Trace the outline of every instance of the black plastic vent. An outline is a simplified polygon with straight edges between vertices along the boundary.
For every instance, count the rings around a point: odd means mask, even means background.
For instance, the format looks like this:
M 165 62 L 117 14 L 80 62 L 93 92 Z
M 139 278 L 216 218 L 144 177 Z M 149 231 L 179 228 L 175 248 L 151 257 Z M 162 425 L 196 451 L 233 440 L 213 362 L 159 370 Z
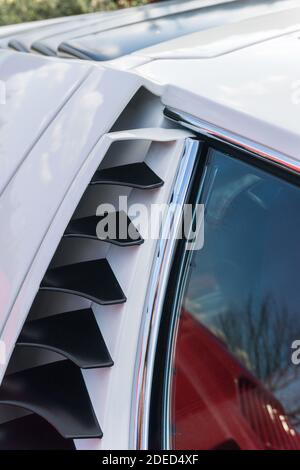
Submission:
M 121 211 L 102 216 L 92 216 L 71 220 L 64 234 L 64 237 L 81 238 L 87 238 L 100 240 L 120 246 L 124 247 L 129 246 L 139 245 L 143 243 L 143 239 L 125 212 Z M 104 238 L 98 238 L 96 231 L 97 224 L 103 219 L 109 217 L 110 225 L 115 228 L 115 232 L 112 236 Z M 123 235 L 121 227 L 125 229 Z
M 40 290 L 48 290 L 65 292 L 81 296 L 100 304 L 106 305 L 123 303 L 127 300 L 107 260 L 105 259 L 98 259 L 59 267 L 48 270 L 41 284 Z
M 67 360 L 61 361 L 29 369 L 9 375 L 4 378 L 0 391 L 0 404 L 12 405 L 29 410 L 44 418 L 49 423 L 65 438 L 96 438 L 102 437 L 102 433 L 94 413 L 93 409 L 80 369 L 71 362 Z
M 106 184 L 126 186 L 141 189 L 153 189 L 161 187 L 164 183 L 144 161 L 140 163 L 135 163 L 99 170 L 97 171 L 92 179 L 90 184 Z
M 111 367 L 113 363 L 93 313 L 91 309 L 84 309 L 43 318 L 29 322 L 25 324 L 17 342 L 17 346 L 22 347 L 35 347 L 48 349 L 56 352 L 64 356 L 81 368 Z

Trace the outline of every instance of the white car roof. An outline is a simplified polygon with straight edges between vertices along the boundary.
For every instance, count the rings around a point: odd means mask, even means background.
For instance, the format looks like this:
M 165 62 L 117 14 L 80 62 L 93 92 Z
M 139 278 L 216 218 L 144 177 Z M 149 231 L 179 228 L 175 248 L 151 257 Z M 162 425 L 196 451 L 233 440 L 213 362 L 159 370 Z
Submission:
M 194 34 L 147 49 L 131 56 L 140 59 L 140 64 L 133 69 L 148 82 L 164 89 L 162 99 L 166 105 L 185 112 L 208 123 L 279 152 L 294 160 L 299 161 L 300 135 L 300 60 L 300 7 L 287 10 Z

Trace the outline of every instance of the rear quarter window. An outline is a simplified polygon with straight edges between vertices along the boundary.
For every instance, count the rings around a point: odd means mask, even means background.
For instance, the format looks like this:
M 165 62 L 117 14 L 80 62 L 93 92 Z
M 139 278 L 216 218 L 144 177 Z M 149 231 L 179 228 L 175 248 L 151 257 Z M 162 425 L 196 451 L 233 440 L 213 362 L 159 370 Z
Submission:
M 300 367 L 292 362 L 293 343 L 300 338 L 300 192 L 298 186 L 218 150 L 209 149 L 207 159 L 207 169 L 199 202 L 205 205 L 205 240 L 202 250 L 193 252 L 188 266 L 179 307 L 176 339 L 174 343 L 170 397 L 171 431 L 172 448 L 180 449 L 300 449 Z

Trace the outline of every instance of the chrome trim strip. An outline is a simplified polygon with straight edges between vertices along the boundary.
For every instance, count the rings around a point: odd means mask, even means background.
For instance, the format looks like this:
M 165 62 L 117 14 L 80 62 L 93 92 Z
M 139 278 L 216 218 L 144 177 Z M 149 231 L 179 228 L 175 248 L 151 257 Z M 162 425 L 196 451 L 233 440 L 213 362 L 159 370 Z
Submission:
M 130 441 L 128 446 L 132 449 L 148 449 L 149 436 L 150 403 L 152 388 L 152 382 L 156 348 L 160 325 L 161 316 L 165 297 L 169 274 L 171 268 L 177 240 L 175 236 L 167 237 L 170 229 L 172 234 L 178 233 L 181 223 L 182 209 L 187 197 L 190 182 L 193 172 L 200 143 L 196 140 L 189 138 L 185 140 L 185 146 L 173 189 L 168 211 L 162 229 L 162 236 L 158 243 L 150 279 L 148 293 L 143 313 L 136 361 L 131 412 Z M 172 210 L 172 204 L 176 204 L 177 210 Z M 169 443 L 169 435 L 164 439 Z
M 298 173 L 300 173 L 300 161 L 293 158 L 276 150 L 253 141 L 208 122 L 195 117 L 189 114 L 170 107 L 165 107 L 165 116 L 170 119 L 180 124 L 185 127 L 190 129 L 205 136 L 227 144 L 238 149 L 246 151 L 251 153 L 262 159 L 270 161 L 285 168 L 286 170 Z

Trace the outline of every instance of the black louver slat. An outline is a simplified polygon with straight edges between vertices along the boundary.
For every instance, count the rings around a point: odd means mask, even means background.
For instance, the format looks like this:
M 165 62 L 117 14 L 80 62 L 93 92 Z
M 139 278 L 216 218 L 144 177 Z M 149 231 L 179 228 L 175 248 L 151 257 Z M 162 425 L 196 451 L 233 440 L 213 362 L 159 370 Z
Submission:
M 48 270 L 41 284 L 40 290 L 49 290 L 65 292 L 81 296 L 93 301 L 104 305 L 117 304 L 125 302 L 126 298 L 107 260 L 105 259 L 99 259 L 55 268 Z
M 95 416 L 93 409 L 82 375 L 79 368 L 71 362 L 67 360 L 61 361 L 29 369 L 6 376 L 3 381 L 0 390 L 0 404 L 4 404 L 11 405 L 27 409 L 42 417 L 48 422 L 65 438 L 98 438 L 102 437 L 102 432 Z
M 93 313 L 91 309 L 85 309 L 60 314 L 32 321 L 25 324 L 17 342 L 17 346 L 26 347 L 37 347 L 51 350 L 61 354 L 82 368 L 111 367 L 113 363 L 100 331 Z
M 125 212 L 120 211 L 103 216 L 92 216 L 71 220 L 64 234 L 64 237 L 80 237 L 101 240 L 120 246 L 131 246 L 143 244 L 143 239 Z M 110 226 L 114 229 L 115 233 L 111 234 L 105 238 L 98 238 L 96 231 L 97 224 L 105 218 L 109 222 Z
M 108 184 L 126 186 L 141 189 L 154 189 L 162 186 L 164 183 L 145 162 L 141 162 L 104 169 L 97 171 L 92 179 L 90 184 Z
M 0 450 L 74 450 L 75 447 L 72 439 L 65 439 L 46 421 L 40 417 L 34 414 L 32 414 L 0 425 Z

